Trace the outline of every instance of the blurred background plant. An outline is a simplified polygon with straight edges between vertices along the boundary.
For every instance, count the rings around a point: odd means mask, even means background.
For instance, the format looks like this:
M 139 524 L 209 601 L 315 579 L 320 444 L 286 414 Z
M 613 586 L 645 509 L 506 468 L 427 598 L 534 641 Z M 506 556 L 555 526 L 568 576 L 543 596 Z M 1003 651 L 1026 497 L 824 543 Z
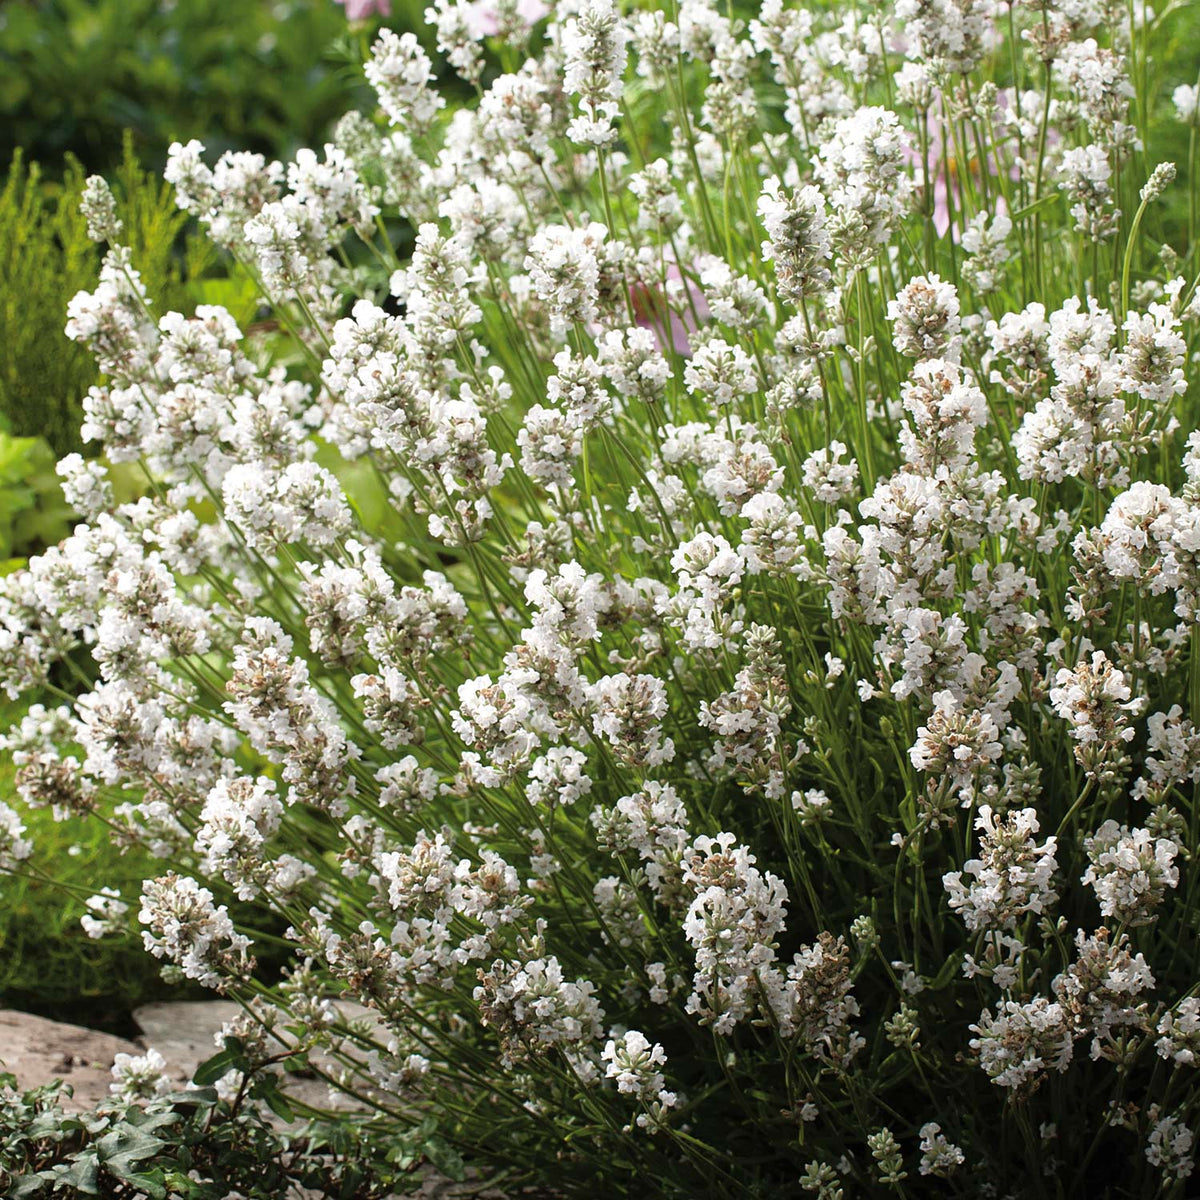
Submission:
M 55 469 L 56 455 L 44 437 L 14 437 L 0 430 L 0 571 L 22 565 L 26 559 L 17 553 L 32 546 L 53 544 L 66 533 L 70 511 L 65 504 Z
M 121 162 L 123 133 L 131 130 L 138 153 L 153 170 L 161 168 L 170 141 L 198 137 L 216 153 L 236 147 L 283 157 L 299 146 L 323 141 L 330 123 L 343 111 L 352 77 L 347 59 L 335 49 L 348 35 L 345 11 L 329 0 L 282 0 L 218 5 L 205 0 L 7 0 L 0 8 L 0 162 L 22 147 L 30 159 L 50 164 L 72 153 L 92 172 L 108 175 Z M 398 24 L 405 21 L 408 0 L 393 6 Z M 410 24 L 419 24 L 421 4 L 413 3 Z

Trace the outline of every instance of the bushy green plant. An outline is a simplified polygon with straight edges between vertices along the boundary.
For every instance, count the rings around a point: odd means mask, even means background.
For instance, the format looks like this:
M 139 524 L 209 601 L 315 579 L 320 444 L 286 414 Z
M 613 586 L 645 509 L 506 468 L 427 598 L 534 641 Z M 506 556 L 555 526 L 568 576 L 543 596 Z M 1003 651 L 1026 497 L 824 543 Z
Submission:
M 0 345 L 0 421 L 8 432 L 20 437 L 45 437 L 60 456 L 80 447 L 81 399 L 98 377 L 94 362 L 75 347 L 63 344 L 62 331 L 67 303 L 98 270 L 99 257 L 78 209 L 85 173 L 79 162 L 69 157 L 61 181 L 47 181 L 37 163 L 29 164 L 19 149 L 12 159 L 0 198 Z M 189 296 L 188 285 L 199 278 L 212 258 L 204 240 L 183 235 L 187 217 L 176 209 L 168 186 L 140 168 L 128 136 L 116 176 L 117 207 L 145 278 L 166 291 L 173 307 L 189 312 L 196 301 Z
M 98 376 L 94 364 L 74 347 L 64 347 L 59 333 L 65 304 L 95 271 L 95 253 L 77 208 L 83 176 L 78 164 L 70 167 L 61 190 L 45 187 L 37 164 L 27 167 L 19 151 L 12 160 L 0 199 L 0 337 L 6 349 L 0 360 L 0 412 L 10 432 L 20 436 L 45 436 L 61 455 L 78 446 L 82 396 Z
M 565 1194 L 718 1198 L 919 1194 L 1142 1197 L 1187 1195 L 1200 1105 L 1200 875 L 1200 452 L 1194 372 L 1200 335 L 1200 246 L 1172 196 L 1195 185 L 1195 162 L 1157 162 L 1160 129 L 1200 127 L 1200 94 L 1151 51 L 1172 14 L 1117 3 L 762 6 L 753 22 L 699 0 L 672 11 L 591 0 L 541 20 L 537 4 L 434 7 L 439 48 L 480 98 L 451 113 L 419 42 L 384 31 L 366 64 L 380 110 L 348 115 L 328 148 L 284 165 L 177 145 L 166 170 L 181 203 L 256 283 L 272 317 L 246 330 L 219 308 L 189 320 L 156 309 L 98 182 L 85 196 L 89 225 L 110 244 L 98 287 L 73 302 L 68 335 L 91 346 L 111 383 L 85 413 L 111 459 L 139 465 L 153 485 L 138 505 L 119 503 L 100 464 L 72 463 L 63 486 L 87 523 L 0 588 L 0 677 L 12 692 L 41 685 L 86 647 L 99 679 L 64 714 L 36 714 L 9 735 L 25 802 L 97 819 L 163 861 L 136 896 L 97 898 L 93 929 L 140 927 L 149 950 L 179 975 L 243 999 L 251 1020 L 330 1047 L 344 1085 L 401 1130 L 430 1114 L 468 1155 Z M 255 972 L 255 953 L 281 939 L 233 909 L 234 898 L 269 905 L 294 962 L 274 986 Z M 34 856 L 15 810 L 0 809 L 8 865 Z M 377 486 L 360 505 L 326 464 L 335 453 Z M 330 1010 L 339 996 L 369 1005 L 379 1022 L 347 1030 Z M 389 218 L 417 230 L 411 254 L 388 239 Z
M 180 991 L 163 983 L 157 965 L 147 959 L 136 933 L 97 940 L 88 937 L 79 922 L 88 911 L 85 900 L 105 886 L 121 888 L 135 885 L 140 863 L 121 854 L 99 823 L 93 829 L 66 827 L 51 820 L 48 814 L 34 814 L 29 820 L 30 834 L 39 841 L 50 878 L 33 871 L 6 879 L 0 901 L 0 1004 L 87 1026 L 126 1031 L 132 1009 L 154 1000 L 180 997 Z M 11 773 L 0 779 L 0 796 L 11 797 Z

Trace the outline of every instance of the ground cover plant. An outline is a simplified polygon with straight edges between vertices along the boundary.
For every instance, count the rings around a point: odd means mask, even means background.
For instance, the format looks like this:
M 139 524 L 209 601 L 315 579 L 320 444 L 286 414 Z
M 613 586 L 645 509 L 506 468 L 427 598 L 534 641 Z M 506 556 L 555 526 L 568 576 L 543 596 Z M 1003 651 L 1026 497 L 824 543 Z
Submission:
M 58 467 L 83 524 L 0 589 L 0 668 L 7 689 L 52 694 L 7 734 L 22 804 L 96 822 L 162 864 L 140 891 L 95 896 L 86 926 L 96 936 L 134 924 L 167 971 L 245 1002 L 229 1030 L 249 1071 L 285 1048 L 334 1054 L 329 1079 L 398 1130 L 427 1120 L 473 1164 L 494 1164 L 562 1195 L 1188 1195 L 1197 1115 L 1200 717 L 1200 436 L 1196 431 L 1198 81 L 1165 76 L 1163 48 L 1194 26 L 1194 11 L 1084 0 L 798 7 L 768 0 L 747 17 L 721 7 L 442 3 L 430 10 L 439 53 L 478 94 L 465 109 L 443 106 L 434 64 L 413 35 L 381 31 L 365 66 L 379 109 L 346 115 L 328 145 L 284 163 L 177 143 L 166 171 L 180 205 L 260 288 L 262 308 L 246 329 L 213 304 L 187 318 L 157 308 L 101 178 L 83 193 L 90 233 L 109 246 L 98 286 L 73 299 L 66 334 L 92 350 L 107 382 L 87 394 L 83 433 L 105 456 Z M 15 807 L 3 809 L 5 862 L 20 872 L 46 871 Z M 147 494 L 116 504 L 106 464 L 141 470 Z M 346 1022 L 335 998 L 366 1003 L 376 1022 Z M 248 900 L 274 913 L 272 929 L 242 919 Z M 1158 161 L 1164 142 L 1187 147 L 1182 162 Z
M 199 1067 L 190 1087 L 173 1091 L 159 1083 L 155 1056 L 120 1056 L 110 1098 L 82 1114 L 65 1107 L 71 1091 L 59 1083 L 19 1093 L 15 1077 L 0 1073 L 0 1185 L 13 1200 L 55 1196 L 102 1196 L 109 1200 L 165 1200 L 169 1195 L 199 1200 L 276 1200 L 283 1196 L 318 1194 L 349 1200 L 373 1200 L 412 1194 L 421 1189 L 421 1164 L 433 1160 L 460 1179 L 461 1163 L 433 1132 L 431 1121 L 401 1132 L 378 1117 L 344 1113 L 298 1123 L 269 1068 L 292 1059 L 286 1054 L 253 1063 L 243 1058 L 239 1041 L 230 1037 L 223 1051 Z

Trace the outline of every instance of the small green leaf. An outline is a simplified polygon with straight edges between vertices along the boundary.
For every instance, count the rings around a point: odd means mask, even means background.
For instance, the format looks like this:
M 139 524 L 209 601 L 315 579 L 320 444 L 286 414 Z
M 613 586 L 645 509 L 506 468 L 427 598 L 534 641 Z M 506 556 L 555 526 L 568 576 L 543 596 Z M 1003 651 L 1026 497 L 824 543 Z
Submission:
M 13 1200 L 24 1200 L 41 1195 L 45 1189 L 46 1179 L 40 1175 L 22 1175 L 12 1180 L 8 1194 Z
M 199 1065 L 193 1075 L 193 1082 L 202 1086 L 213 1084 L 235 1069 L 235 1064 L 241 1058 L 240 1046 L 238 1050 L 225 1049 Z
M 164 1176 L 161 1170 L 157 1169 L 150 1173 L 120 1172 L 114 1170 L 113 1174 L 122 1180 L 137 1187 L 142 1192 L 153 1200 L 164 1200 L 168 1193 L 164 1180 Z
M 99 1165 L 96 1153 L 86 1152 L 79 1155 L 68 1169 L 56 1172 L 56 1189 L 59 1184 L 67 1184 L 80 1193 L 86 1195 L 99 1195 Z
M 435 1168 L 454 1182 L 461 1182 L 465 1177 L 465 1165 L 460 1153 L 436 1134 L 426 1141 L 423 1148 L 426 1157 Z
M 279 1090 L 276 1079 L 270 1075 L 263 1075 L 255 1083 L 251 1089 L 250 1093 L 253 1098 L 261 1100 L 284 1122 L 289 1123 L 295 1120 L 295 1114 L 286 1096 Z

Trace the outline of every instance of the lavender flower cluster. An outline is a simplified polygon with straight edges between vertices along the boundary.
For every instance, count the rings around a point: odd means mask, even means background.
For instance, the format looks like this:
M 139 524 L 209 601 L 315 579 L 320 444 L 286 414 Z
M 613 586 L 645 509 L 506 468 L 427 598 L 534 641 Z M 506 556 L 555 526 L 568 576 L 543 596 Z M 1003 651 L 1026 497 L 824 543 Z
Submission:
M 608 0 L 499 5 L 483 25 L 473 5 L 442 0 L 427 13 L 441 58 L 478 93 L 468 106 L 449 105 L 418 36 L 382 31 L 365 66 L 379 109 L 347 114 L 326 146 L 284 163 L 176 144 L 166 173 L 180 204 L 260 289 L 264 319 L 245 331 L 219 306 L 156 315 L 100 179 L 84 195 L 90 230 L 109 246 L 98 286 L 72 301 L 66 334 L 93 352 L 107 382 L 88 393 L 84 433 L 102 457 L 62 461 L 63 488 L 82 520 L 68 539 L 0 581 L 0 684 L 44 697 L 5 737 L 23 804 L 110 824 L 114 838 L 163 860 L 138 897 L 94 896 L 84 926 L 97 938 L 136 923 L 168 971 L 241 998 L 271 1037 L 333 1056 L 329 1081 L 402 1123 L 432 1115 L 469 1152 L 561 1189 L 688 1196 L 876 1195 L 951 1179 L 960 1195 L 1181 1195 L 1193 1168 L 1200 1020 L 1194 856 L 1200 844 L 1200 436 L 1190 375 L 1200 334 L 1196 210 L 1166 225 L 1166 200 L 1200 176 L 1151 161 L 1152 130 L 1175 121 L 1200 129 L 1195 87 L 1157 103 L 1149 68 L 1161 16 L 1114 0 L 905 0 L 866 6 L 761 2 L 750 20 L 710 0 L 627 8 Z M 0 806 L 0 864 L 21 870 L 38 861 L 16 808 Z M 273 912 L 291 964 L 273 980 L 247 913 Z M 373 1023 L 341 1018 L 337 999 L 368 1006 Z

